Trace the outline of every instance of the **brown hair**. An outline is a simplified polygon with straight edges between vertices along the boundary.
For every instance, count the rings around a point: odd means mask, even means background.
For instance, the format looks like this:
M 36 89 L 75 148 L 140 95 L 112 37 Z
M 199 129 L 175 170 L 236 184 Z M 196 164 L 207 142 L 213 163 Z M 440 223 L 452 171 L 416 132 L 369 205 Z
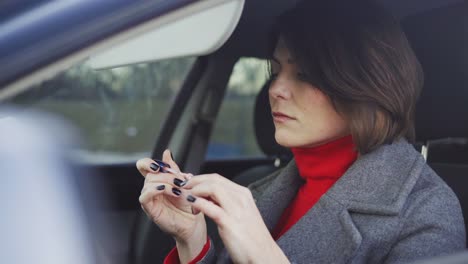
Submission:
M 352 136 L 358 151 L 362 154 L 368 153 L 383 144 L 391 143 L 395 140 L 404 137 L 410 141 L 415 138 L 414 123 L 415 106 L 423 84 L 423 74 L 421 66 L 413 52 L 398 22 L 381 7 L 370 0 L 305 0 L 280 17 L 274 29 L 272 44 L 276 45 L 280 36 L 305 77 L 307 81 L 319 89 L 330 98 L 337 112 L 348 120 Z

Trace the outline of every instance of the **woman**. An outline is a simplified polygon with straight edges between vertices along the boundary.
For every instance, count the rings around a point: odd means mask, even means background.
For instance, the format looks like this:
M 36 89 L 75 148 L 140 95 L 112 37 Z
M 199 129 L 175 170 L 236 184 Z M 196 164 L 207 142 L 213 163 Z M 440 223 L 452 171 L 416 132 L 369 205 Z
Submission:
M 273 36 L 274 51 L 271 63 L 272 82 L 269 91 L 270 102 L 275 126 L 275 138 L 279 144 L 291 149 L 295 159 L 283 169 L 245 188 L 215 174 L 192 177 L 179 173 L 162 173 L 150 159 L 138 160 L 137 167 L 146 178 L 140 201 L 144 210 L 160 228 L 172 235 L 176 241 L 176 247 L 166 259 L 166 263 L 228 263 L 229 259 L 236 263 L 378 263 L 408 262 L 421 258 L 444 254 L 465 249 L 465 230 L 458 200 L 449 187 L 427 166 L 423 158 L 408 142 L 414 139 L 413 121 L 416 101 L 422 86 L 422 70 L 397 22 L 371 1 L 308 1 L 301 3 L 280 17 Z M 226 250 L 217 253 L 206 232 L 205 215 L 214 220 Z M 162 157 L 173 169 L 179 170 L 167 150 Z

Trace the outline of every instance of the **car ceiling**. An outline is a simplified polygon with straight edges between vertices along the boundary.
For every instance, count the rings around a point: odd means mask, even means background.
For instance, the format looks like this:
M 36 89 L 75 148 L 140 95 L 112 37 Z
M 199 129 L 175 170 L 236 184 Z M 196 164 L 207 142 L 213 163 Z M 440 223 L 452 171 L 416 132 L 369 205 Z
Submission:
M 250 56 L 264 58 L 268 57 L 267 33 L 276 17 L 286 10 L 292 8 L 299 0 L 286 1 L 282 0 L 257 0 L 255 1 L 246 1 L 241 19 L 235 31 L 221 50 L 221 52 L 233 52 L 243 56 Z M 433 9 L 464 2 L 463 0 L 378 0 L 391 11 L 394 16 L 401 20 L 417 14 L 426 12 Z
M 246 0 L 244 10 L 238 25 L 229 39 L 217 52 L 225 55 L 238 57 L 245 56 L 264 58 L 268 57 L 267 33 L 273 22 L 281 13 L 295 5 L 299 0 L 290 0 L 286 1 L 282 0 Z M 35 43 L 33 49 L 29 49 L 30 52 L 20 52 L 20 45 L 15 41 L 10 41 L 0 38 L 0 42 L 6 45 L 8 49 L 0 49 L 1 54 L 3 51 L 4 56 L 0 56 L 0 61 L 2 65 L 8 65 L 0 75 L 0 87 L 15 80 L 35 68 L 39 68 L 53 61 L 59 51 L 62 55 L 71 52 L 63 49 L 67 48 L 76 50 L 76 45 L 82 47 L 91 43 L 86 40 L 86 34 L 81 34 L 80 30 L 72 31 L 65 31 L 66 34 L 55 34 L 50 45 L 45 45 L 43 41 L 28 41 L 28 43 Z M 425 13 L 430 10 L 441 7 L 458 3 L 463 3 L 466 1 L 460 0 L 380 0 L 380 2 L 389 8 L 394 15 L 402 20 L 419 13 Z M 143 5 L 150 5 L 146 3 L 166 3 L 166 1 L 159 0 L 157 1 L 136 1 L 142 4 L 144 10 L 152 10 Z M 173 0 L 168 2 L 175 6 L 190 2 L 189 0 Z M 70 34 L 80 37 L 79 41 L 75 40 L 73 45 L 68 45 L 64 45 L 64 41 L 70 44 Z M 114 16 L 112 19 L 118 18 L 119 24 L 122 20 L 122 17 Z M 41 53 L 37 52 L 41 47 L 45 51 Z M 55 45 L 61 49 L 50 48 Z M 122 0 L 118 3 L 128 3 Z M 35 58 L 42 55 L 41 59 Z M 96 4 L 101 2 L 91 2 Z M 43 35 L 43 39 L 48 37 Z

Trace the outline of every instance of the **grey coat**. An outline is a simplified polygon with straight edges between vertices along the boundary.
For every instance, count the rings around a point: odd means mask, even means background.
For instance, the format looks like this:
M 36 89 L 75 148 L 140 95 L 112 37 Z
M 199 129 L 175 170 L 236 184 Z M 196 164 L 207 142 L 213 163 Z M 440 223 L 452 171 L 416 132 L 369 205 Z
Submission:
M 463 218 L 458 199 L 452 191 L 443 181 L 425 162 L 422 156 L 404 139 L 389 145 L 385 145 L 374 151 L 359 158 L 321 199 L 289 230 L 277 242 L 291 263 L 393 263 L 410 262 L 417 259 L 460 251 L 465 248 L 465 231 Z M 249 186 L 265 222 L 270 231 L 274 228 L 285 208 L 290 204 L 302 182 L 293 160 L 283 169 Z M 215 252 L 213 245 L 206 256 L 198 263 L 231 263 L 227 251 Z

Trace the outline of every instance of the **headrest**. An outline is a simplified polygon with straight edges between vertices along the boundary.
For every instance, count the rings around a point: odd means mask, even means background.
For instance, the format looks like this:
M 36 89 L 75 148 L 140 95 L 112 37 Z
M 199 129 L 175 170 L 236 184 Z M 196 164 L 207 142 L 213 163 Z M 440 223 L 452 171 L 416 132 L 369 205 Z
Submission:
M 468 14 L 468 9 L 466 4 L 462 3 L 438 9 L 405 19 L 402 23 L 409 40 L 423 68 L 425 76 L 425 83 L 416 111 L 416 141 L 426 141 L 432 139 L 452 137 L 461 137 L 468 138 Z
M 445 139 L 432 140 L 427 142 L 427 162 L 430 164 L 434 163 L 457 164 L 468 164 L 468 139 L 464 138 L 443 138 Z
M 262 88 L 256 99 L 254 117 L 254 122 L 255 132 L 258 144 L 261 150 L 268 156 L 278 157 L 283 160 L 289 160 L 292 156 L 291 152 L 288 149 L 281 146 L 277 143 L 274 136 L 275 132 L 275 128 L 273 122 L 270 105 L 269 103 L 268 92 L 270 81 L 267 81 Z

